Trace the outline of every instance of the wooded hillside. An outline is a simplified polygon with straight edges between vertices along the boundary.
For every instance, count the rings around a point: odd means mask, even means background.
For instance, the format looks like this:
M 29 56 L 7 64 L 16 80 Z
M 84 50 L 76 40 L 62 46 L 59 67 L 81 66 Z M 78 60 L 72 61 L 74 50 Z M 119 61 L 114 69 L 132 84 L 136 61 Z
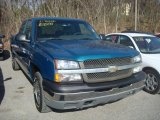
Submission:
M 64 17 L 79 18 L 83 19 L 87 21 L 92 25 L 94 26 L 97 32 L 102 33 L 119 32 L 128 29 L 134 29 L 135 11 L 135 0 L 0 0 L 0 33 L 10 36 L 10 34 L 14 34 L 18 31 L 21 24 L 24 19 L 33 17 L 46 16 Z M 159 0 L 138 0 L 138 19 L 137 30 L 142 31 L 155 33 L 156 32 L 160 32 L 160 2 L 157 1 Z

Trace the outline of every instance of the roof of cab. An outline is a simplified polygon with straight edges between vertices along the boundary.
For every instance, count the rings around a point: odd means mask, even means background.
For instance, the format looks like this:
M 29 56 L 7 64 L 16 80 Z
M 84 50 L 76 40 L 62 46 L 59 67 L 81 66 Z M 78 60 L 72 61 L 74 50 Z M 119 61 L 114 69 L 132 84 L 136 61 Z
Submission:
M 84 20 L 75 18 L 68 18 L 54 17 L 34 17 L 36 18 L 31 18 L 31 20 L 36 20 L 34 21 L 39 20 L 58 20 L 71 21 L 79 21 L 84 22 Z

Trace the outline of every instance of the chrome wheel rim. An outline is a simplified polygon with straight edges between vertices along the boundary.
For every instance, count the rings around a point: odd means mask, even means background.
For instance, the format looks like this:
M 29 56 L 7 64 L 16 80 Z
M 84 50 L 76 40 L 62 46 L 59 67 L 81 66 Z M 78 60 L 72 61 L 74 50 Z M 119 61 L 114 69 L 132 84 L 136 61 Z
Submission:
M 158 81 L 155 75 L 150 73 L 147 74 L 146 82 L 146 86 L 147 90 L 152 91 L 156 90 L 158 86 Z
M 36 103 L 39 107 L 40 104 L 40 101 L 41 93 L 39 84 L 37 80 L 37 78 L 35 78 L 35 82 L 36 81 L 34 86 L 34 90 L 33 90 Z

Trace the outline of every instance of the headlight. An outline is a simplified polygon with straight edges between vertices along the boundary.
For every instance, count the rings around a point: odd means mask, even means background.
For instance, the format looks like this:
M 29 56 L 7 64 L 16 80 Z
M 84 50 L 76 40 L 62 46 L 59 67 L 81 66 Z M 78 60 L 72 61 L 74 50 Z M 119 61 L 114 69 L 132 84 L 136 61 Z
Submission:
M 135 56 L 133 59 L 133 62 L 136 63 L 141 62 L 142 61 L 141 56 L 142 55 L 137 55 L 139 56 Z
M 142 71 L 142 67 L 140 66 L 133 68 L 133 73 L 138 73 L 138 72 Z
M 55 81 L 58 82 L 82 82 L 83 81 L 81 75 L 82 74 L 68 74 L 56 73 L 55 76 Z M 78 62 L 65 60 L 55 60 L 55 68 L 58 70 L 64 70 L 75 69 L 79 69 L 79 65 Z
M 55 60 L 56 69 L 78 69 L 79 68 L 79 64 L 78 63 L 74 61 L 60 60 Z
M 61 74 L 57 73 L 56 75 L 55 73 L 55 81 L 58 82 L 82 82 L 82 79 L 81 74 Z

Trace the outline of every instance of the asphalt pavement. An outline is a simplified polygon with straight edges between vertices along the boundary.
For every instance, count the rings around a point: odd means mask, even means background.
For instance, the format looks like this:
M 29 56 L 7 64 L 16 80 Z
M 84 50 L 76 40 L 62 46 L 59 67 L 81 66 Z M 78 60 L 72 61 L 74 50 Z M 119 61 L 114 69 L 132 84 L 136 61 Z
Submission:
M 130 96 L 124 99 L 117 102 L 104 105 L 76 111 L 60 112 L 55 111 L 47 113 L 40 113 L 37 111 L 34 102 L 32 90 L 33 92 L 33 90 L 32 86 L 28 80 L 21 71 L 13 71 L 11 65 L 11 59 L 9 58 L 3 61 L 0 61 L 0 70 L 1 68 L 0 76 L 1 82 L 3 78 L 3 80 L 5 89 L 1 90 L 0 93 L 2 96 L 0 99 L 2 102 L 0 106 L 0 120 L 160 120 L 160 95 L 151 95 L 146 93 L 142 91 L 132 96 Z

